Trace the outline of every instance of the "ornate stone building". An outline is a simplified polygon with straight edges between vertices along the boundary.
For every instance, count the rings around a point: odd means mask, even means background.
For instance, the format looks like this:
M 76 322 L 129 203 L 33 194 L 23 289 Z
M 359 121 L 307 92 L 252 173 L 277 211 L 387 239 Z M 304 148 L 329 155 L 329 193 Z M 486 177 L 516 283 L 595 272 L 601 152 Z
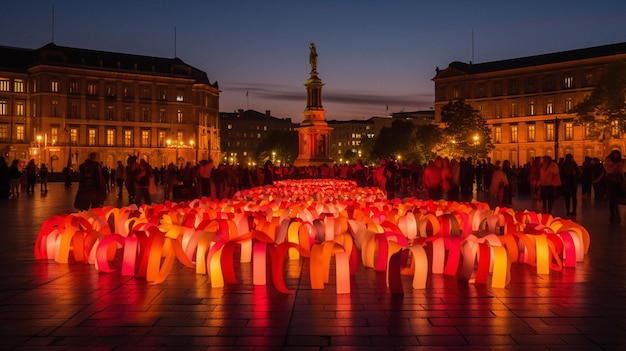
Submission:
M 219 122 L 219 90 L 216 82 L 211 83 L 205 73 L 185 63 L 178 58 L 163 58 L 63 47 L 52 43 L 35 50 L 0 46 L 0 149 L 8 160 L 18 159 L 24 161 L 34 158 L 37 164 L 46 163 L 51 171 L 58 172 L 69 162 L 75 167 L 83 161 L 89 152 L 98 152 L 99 160 L 109 167 L 114 166 L 119 159 L 125 162 L 128 156 L 135 155 L 144 158 L 154 167 L 174 162 L 181 164 L 209 158 L 218 158 L 220 154 L 218 138 Z
M 575 124 L 572 108 L 590 94 L 602 74 L 611 62 L 626 60 L 626 43 L 609 45 L 477 64 L 453 62 L 446 69 L 438 70 L 433 80 L 435 84 L 435 122 L 441 122 L 441 108 L 451 100 L 462 99 L 483 114 L 492 130 L 492 140 L 496 146 L 491 155 L 493 161 L 509 159 L 513 164 L 524 164 L 536 156 L 548 155 L 558 158 L 570 152 L 580 163 L 585 156 L 604 158 L 612 148 L 625 151 L 624 137 L 617 126 L 602 138 L 594 140 L 588 136 L 585 126 Z

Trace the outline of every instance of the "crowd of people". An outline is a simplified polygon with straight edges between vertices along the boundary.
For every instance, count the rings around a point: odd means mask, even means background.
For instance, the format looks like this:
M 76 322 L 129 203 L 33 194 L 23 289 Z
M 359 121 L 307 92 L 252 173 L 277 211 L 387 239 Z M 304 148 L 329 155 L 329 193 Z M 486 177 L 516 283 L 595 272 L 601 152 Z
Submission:
M 577 194 L 580 183 L 583 197 L 609 201 L 610 222 L 620 222 L 619 204 L 625 202 L 624 183 L 625 163 L 619 150 L 614 150 L 603 160 L 586 157 L 580 166 L 569 153 L 555 162 L 550 156 L 536 157 L 530 162 L 520 167 L 512 166 L 508 160 L 492 162 L 489 158 L 477 161 L 465 157 L 458 158 L 438 157 L 424 164 L 393 159 L 383 159 L 378 166 L 367 166 L 359 159 L 353 164 L 310 166 L 305 167 L 275 166 L 270 160 L 261 166 L 249 167 L 244 164 L 220 164 L 216 166 L 211 160 L 202 160 L 196 166 L 188 162 L 183 166 L 178 166 L 173 163 L 159 168 L 151 166 L 145 159 L 131 156 L 110 169 L 97 160 L 97 154 L 92 152 L 78 170 L 78 189 L 74 205 L 79 211 L 102 206 L 108 193 L 117 187 L 117 197 L 122 198 L 125 189 L 128 194 L 129 201 L 138 205 L 151 203 L 158 184 L 163 186 L 164 200 L 188 200 L 205 196 L 216 199 L 231 198 L 237 191 L 258 186 L 271 185 L 274 180 L 291 179 L 334 178 L 355 181 L 358 187 L 377 186 L 385 193 L 388 199 L 411 196 L 435 200 L 470 201 L 476 198 L 477 194 L 484 193 L 492 206 L 510 206 L 513 194 L 530 194 L 535 201 L 536 209 L 544 213 L 552 213 L 556 196 L 564 197 L 567 216 L 576 217 L 578 204 Z M 17 159 L 8 165 L 4 158 L 0 157 L 0 198 L 19 197 L 22 188 L 32 194 L 38 181 L 42 192 L 47 192 L 48 172 L 46 165 L 36 166 L 32 159 L 21 170 Z

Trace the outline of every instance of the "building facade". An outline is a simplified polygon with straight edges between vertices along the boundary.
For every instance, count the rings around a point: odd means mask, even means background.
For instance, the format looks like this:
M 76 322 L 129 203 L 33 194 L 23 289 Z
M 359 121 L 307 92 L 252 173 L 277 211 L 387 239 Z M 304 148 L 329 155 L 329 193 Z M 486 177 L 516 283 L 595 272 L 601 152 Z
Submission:
M 229 164 L 243 164 L 251 166 L 257 165 L 256 155 L 260 145 L 273 132 L 289 132 L 296 133 L 297 124 L 293 123 L 290 118 L 279 118 L 271 116 L 271 111 L 267 110 L 263 113 L 257 111 L 240 109 L 236 112 L 229 113 L 225 112 L 220 113 L 220 121 L 221 125 L 220 140 L 222 154 L 220 158 L 213 160 L 217 162 Z
M 546 155 L 558 158 L 570 153 L 580 163 L 585 156 L 604 158 L 613 148 L 625 152 L 624 137 L 617 126 L 602 138 L 590 138 L 586 126 L 575 124 L 572 109 L 592 92 L 600 77 L 611 63 L 626 60 L 626 43 L 609 45 L 478 64 L 453 62 L 446 69 L 438 70 L 433 80 L 435 84 L 435 123 L 441 123 L 441 108 L 452 100 L 463 99 L 485 117 L 492 131 L 492 137 L 495 147 L 490 156 L 494 160 L 510 160 L 512 164 L 525 164 L 535 157 Z
M 51 43 L 39 49 L 0 47 L 0 149 L 8 160 L 18 159 L 22 161 L 35 160 L 36 164 L 46 163 L 52 172 L 58 172 L 69 163 L 73 168 L 84 161 L 89 153 L 96 152 L 105 166 L 113 167 L 119 159 L 123 162 L 132 155 L 146 159 L 153 167 L 172 163 L 182 164 L 219 156 L 219 91 L 217 82 L 211 83 L 205 73 L 176 58 L 172 59 L 63 47 Z

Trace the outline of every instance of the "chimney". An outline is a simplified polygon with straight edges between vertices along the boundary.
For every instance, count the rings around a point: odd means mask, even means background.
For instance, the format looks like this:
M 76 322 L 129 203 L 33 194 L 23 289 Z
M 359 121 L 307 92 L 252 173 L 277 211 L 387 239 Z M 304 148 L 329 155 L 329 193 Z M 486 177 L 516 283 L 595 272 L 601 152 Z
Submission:
M 266 110 L 265 113 L 266 117 L 271 117 L 271 111 L 270 110 Z

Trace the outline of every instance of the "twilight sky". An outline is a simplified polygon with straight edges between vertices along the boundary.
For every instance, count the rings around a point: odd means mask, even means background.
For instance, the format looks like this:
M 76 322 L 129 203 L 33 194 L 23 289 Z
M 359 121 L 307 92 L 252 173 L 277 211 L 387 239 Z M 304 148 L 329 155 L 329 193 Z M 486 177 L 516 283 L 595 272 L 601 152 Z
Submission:
M 0 45 L 36 49 L 54 40 L 56 45 L 161 57 L 178 57 L 187 63 L 206 72 L 212 82 L 218 81 L 221 90 L 219 111 L 228 112 L 239 109 L 270 110 L 275 117 L 289 117 L 300 123 L 305 105 L 305 82 L 310 72 L 308 42 L 315 42 L 318 54 L 318 73 L 324 83 L 323 102 L 328 120 L 365 119 L 393 112 L 429 109 L 434 105 L 434 85 L 431 80 L 437 66 L 443 69 L 454 60 L 479 63 L 622 42 L 626 41 L 626 0 L 573 1 L 567 0 L 482 1 L 363 0 L 353 1 L 331 0 L 177 0 L 126 1 L 58 0 L 5 1 L 0 11 Z

